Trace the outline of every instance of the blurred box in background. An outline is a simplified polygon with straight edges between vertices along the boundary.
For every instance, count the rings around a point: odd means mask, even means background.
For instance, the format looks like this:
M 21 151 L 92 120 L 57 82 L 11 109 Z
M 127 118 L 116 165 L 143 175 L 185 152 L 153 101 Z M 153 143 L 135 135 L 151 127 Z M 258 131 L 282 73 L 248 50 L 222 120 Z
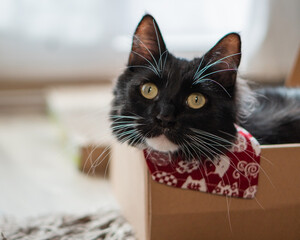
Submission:
M 112 139 L 110 133 L 109 120 L 108 122 L 110 104 L 112 97 L 112 89 L 111 85 L 104 86 L 57 88 L 50 90 L 47 95 L 47 102 L 49 114 L 59 126 L 62 132 L 62 142 L 66 147 L 67 151 L 73 156 L 74 161 L 81 171 L 89 175 L 99 175 L 103 176 L 108 174 L 108 167 L 110 155 L 110 147 Z

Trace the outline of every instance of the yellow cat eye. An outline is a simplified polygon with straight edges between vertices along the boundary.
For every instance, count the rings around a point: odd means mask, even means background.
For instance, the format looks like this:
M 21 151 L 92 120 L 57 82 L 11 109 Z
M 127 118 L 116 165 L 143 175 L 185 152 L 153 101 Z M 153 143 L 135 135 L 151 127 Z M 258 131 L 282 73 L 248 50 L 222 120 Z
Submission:
M 205 97 L 200 93 L 192 93 L 192 95 L 191 93 L 187 99 L 187 104 L 190 108 L 197 109 L 198 109 L 204 106 L 206 101 Z
M 156 85 L 152 83 L 146 83 L 141 86 L 141 92 L 142 96 L 146 98 L 147 99 L 154 99 L 158 94 L 158 89 Z

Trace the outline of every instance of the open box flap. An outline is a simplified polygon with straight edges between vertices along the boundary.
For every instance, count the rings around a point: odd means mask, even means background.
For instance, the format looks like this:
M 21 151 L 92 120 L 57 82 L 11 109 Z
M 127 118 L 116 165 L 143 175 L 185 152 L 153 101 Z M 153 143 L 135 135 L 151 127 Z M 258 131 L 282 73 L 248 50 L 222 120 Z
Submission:
M 151 211 L 148 209 L 151 208 L 149 193 L 150 193 L 149 182 L 146 165 L 145 165 L 142 151 L 125 145 L 125 144 L 114 143 L 111 154 L 112 158 L 110 169 L 110 177 L 115 195 L 121 207 L 122 213 L 134 227 L 140 239 L 149 239 L 149 219 L 151 216 Z

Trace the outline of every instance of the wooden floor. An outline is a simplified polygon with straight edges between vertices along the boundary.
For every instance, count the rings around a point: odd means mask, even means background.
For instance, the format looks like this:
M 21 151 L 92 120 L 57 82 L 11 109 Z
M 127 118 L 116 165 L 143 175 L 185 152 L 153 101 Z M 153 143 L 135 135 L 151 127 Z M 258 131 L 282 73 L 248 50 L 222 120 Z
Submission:
M 19 218 L 57 212 L 64 213 L 81 213 L 92 212 L 104 206 L 116 208 L 117 204 L 111 194 L 109 184 L 107 180 L 90 176 L 84 175 L 78 171 L 72 157 L 70 146 L 64 146 L 61 141 L 60 129 L 52 122 L 48 118 L 41 116 L 18 116 L 0 117 L 0 216 L 7 215 Z

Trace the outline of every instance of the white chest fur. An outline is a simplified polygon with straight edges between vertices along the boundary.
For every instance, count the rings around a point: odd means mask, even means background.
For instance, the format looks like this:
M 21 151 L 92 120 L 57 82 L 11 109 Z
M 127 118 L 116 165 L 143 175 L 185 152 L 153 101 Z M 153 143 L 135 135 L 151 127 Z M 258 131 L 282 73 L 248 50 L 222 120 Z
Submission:
M 152 138 L 147 138 L 146 141 L 147 146 L 155 150 L 162 152 L 175 152 L 177 149 L 178 151 L 179 146 L 175 144 L 169 140 L 167 138 L 165 135 L 160 135 L 160 136 Z

